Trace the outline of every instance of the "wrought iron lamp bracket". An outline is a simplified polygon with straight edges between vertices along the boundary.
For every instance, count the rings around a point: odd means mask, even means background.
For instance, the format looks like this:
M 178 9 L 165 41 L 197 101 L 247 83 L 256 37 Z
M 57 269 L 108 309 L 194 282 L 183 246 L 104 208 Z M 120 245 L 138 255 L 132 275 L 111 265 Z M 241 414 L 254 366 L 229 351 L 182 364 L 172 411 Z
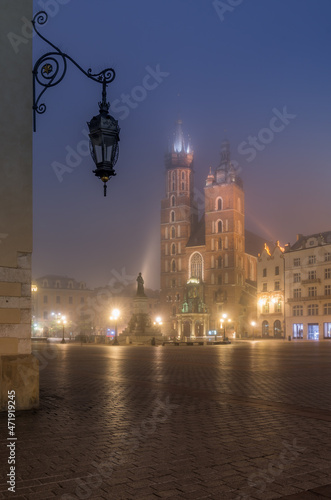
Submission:
M 34 131 L 36 131 L 36 114 L 43 114 L 46 110 L 46 104 L 40 101 L 46 90 L 59 84 L 63 79 L 67 70 L 67 60 L 72 63 L 86 76 L 90 79 L 98 83 L 102 84 L 102 100 L 99 104 L 100 108 L 100 112 L 108 112 L 110 106 L 107 102 L 106 91 L 107 84 L 111 83 L 115 78 L 115 71 L 111 68 L 107 68 L 98 73 L 92 73 L 91 67 L 86 71 L 71 57 L 67 54 L 63 52 L 55 45 L 48 40 L 38 31 L 37 26 L 42 26 L 47 22 L 48 16 L 45 11 L 40 11 L 34 17 L 32 21 L 33 28 L 38 36 L 55 50 L 43 55 L 37 60 L 33 68 L 33 123 Z M 42 88 L 36 97 L 36 83 Z

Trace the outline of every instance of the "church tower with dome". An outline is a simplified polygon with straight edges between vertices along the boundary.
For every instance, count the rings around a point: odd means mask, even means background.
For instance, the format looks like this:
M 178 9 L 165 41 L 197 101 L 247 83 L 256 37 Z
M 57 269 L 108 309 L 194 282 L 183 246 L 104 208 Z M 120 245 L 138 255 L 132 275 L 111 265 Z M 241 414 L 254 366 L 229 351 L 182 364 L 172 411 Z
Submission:
M 222 142 L 220 164 L 214 169 L 210 168 L 206 179 L 204 191 L 205 210 L 200 219 L 194 197 L 194 175 L 193 164 L 194 154 L 184 137 L 182 129 L 182 122 L 178 119 L 172 145 L 165 157 L 166 175 L 166 192 L 161 204 L 161 302 L 166 333 L 182 337 L 194 337 L 205 336 L 224 327 L 224 317 L 226 317 L 226 334 L 239 336 L 249 329 L 249 321 L 253 319 L 256 290 L 256 266 L 258 249 L 246 254 L 245 243 L 245 206 L 243 183 L 230 157 L 230 145 L 228 141 Z

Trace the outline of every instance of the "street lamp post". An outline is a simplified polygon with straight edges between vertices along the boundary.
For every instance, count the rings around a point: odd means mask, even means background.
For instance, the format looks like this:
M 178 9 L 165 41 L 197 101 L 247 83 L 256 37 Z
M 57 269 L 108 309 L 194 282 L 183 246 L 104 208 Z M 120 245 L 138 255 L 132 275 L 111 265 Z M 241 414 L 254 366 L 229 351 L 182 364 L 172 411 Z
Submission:
M 61 324 L 62 324 L 62 338 L 61 343 L 66 343 L 64 336 L 65 328 L 65 324 L 67 323 L 65 315 L 64 317 L 63 315 L 59 321 L 58 319 L 58 323 Z
M 256 322 L 254 321 L 251 322 L 252 330 L 252 337 L 254 341 L 254 327 L 256 326 Z
M 113 309 L 112 314 L 110 317 L 110 319 L 115 321 L 115 337 L 113 343 L 113 345 L 119 345 L 119 343 L 117 333 L 117 325 L 118 319 L 120 315 L 120 311 L 117 309 Z
M 221 330 L 223 327 L 223 340 L 225 343 L 226 339 L 226 329 L 225 322 L 226 318 L 227 320 L 229 324 L 231 321 L 231 319 L 229 318 L 227 319 L 227 316 L 228 316 L 225 312 L 222 316 L 221 321 Z

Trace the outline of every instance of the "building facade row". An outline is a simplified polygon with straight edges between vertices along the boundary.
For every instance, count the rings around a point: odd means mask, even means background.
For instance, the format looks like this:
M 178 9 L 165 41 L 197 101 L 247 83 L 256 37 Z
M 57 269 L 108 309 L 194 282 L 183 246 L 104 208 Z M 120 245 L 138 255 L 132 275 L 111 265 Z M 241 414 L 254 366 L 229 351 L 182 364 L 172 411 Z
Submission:
M 61 318 L 65 317 L 66 321 L 65 326 L 66 336 L 74 337 L 81 334 L 86 335 L 111 335 L 114 330 L 115 322 L 111 318 L 112 310 L 117 309 L 121 312 L 117 324 L 119 334 L 126 327 L 134 311 L 134 287 L 130 287 L 119 294 L 109 286 L 92 289 L 88 288 L 84 282 L 79 282 L 70 277 L 58 275 L 46 275 L 33 281 L 32 286 L 32 336 L 39 336 L 58 337 L 62 336 L 62 327 Z M 153 322 L 159 314 L 159 293 L 148 289 L 148 303 L 147 308 Z
M 331 339 L 331 231 L 305 236 L 301 234 L 297 235 L 297 241 L 292 245 L 288 244 L 282 249 L 278 242 L 272 251 L 266 246 L 258 258 L 257 273 L 258 277 L 257 288 L 257 326 L 263 337 L 290 337 L 294 339 L 317 340 L 324 340 Z

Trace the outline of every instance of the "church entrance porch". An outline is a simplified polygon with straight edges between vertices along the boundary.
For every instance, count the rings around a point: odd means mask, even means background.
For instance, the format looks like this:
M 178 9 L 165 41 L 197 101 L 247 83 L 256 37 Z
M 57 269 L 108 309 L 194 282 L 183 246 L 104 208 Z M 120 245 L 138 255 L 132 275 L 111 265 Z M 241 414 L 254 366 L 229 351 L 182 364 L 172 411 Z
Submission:
M 195 313 L 181 313 L 176 315 L 177 319 L 177 338 L 182 340 L 186 337 L 188 339 L 201 338 L 206 337 L 209 329 L 209 314 L 207 313 L 193 314 Z

